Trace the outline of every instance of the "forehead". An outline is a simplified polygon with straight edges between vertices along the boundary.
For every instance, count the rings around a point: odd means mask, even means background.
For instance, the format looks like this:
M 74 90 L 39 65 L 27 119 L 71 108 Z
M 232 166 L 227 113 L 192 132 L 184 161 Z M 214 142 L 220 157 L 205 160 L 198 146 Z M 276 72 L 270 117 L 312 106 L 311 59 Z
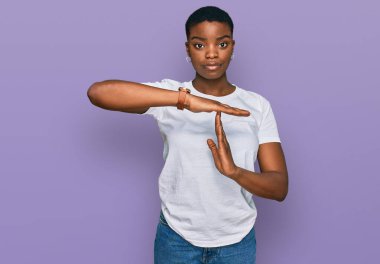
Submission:
M 191 40 L 191 37 L 196 36 L 211 39 L 219 37 L 225 35 L 230 35 L 232 38 L 231 34 L 231 30 L 228 24 L 226 23 L 219 22 L 215 21 L 210 22 L 208 21 L 204 21 L 195 25 L 190 28 L 189 37 Z

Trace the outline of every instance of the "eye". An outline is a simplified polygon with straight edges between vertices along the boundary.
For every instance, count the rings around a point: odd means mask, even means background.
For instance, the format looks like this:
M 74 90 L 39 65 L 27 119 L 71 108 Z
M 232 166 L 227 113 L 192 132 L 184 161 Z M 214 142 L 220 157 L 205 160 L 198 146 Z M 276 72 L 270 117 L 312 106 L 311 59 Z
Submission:
M 196 49 L 200 49 L 205 45 L 202 44 L 196 43 L 198 44 L 194 44 L 194 46 Z
M 225 48 L 229 45 L 228 44 L 227 42 L 223 42 L 219 44 L 221 48 Z

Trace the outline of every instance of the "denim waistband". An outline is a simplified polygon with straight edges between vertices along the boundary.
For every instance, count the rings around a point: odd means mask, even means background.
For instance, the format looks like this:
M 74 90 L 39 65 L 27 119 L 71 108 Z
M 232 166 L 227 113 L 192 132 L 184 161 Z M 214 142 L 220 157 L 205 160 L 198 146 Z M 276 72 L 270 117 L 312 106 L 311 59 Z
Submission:
M 168 224 L 163 214 L 162 209 L 160 212 L 160 220 L 163 224 L 168 225 Z

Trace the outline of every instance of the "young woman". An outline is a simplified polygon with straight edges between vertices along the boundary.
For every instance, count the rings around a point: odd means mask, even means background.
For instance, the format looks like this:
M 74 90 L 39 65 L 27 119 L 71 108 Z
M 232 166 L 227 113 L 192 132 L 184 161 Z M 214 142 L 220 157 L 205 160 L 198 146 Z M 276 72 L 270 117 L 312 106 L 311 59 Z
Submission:
M 158 82 L 144 83 L 116 80 L 108 80 L 94 83 L 88 90 L 89 99 L 96 106 L 110 110 L 151 115 L 156 119 L 164 142 L 164 154 L 165 164 L 159 177 L 159 192 L 161 200 L 161 210 L 154 247 L 155 263 L 235 263 L 255 263 L 256 255 L 256 242 L 254 226 L 257 213 L 251 194 L 283 202 L 287 194 L 288 188 L 287 169 L 274 116 L 269 102 L 261 95 L 241 88 L 228 82 L 226 71 L 232 58 L 235 41 L 233 37 L 233 22 L 226 12 L 216 7 L 208 6 L 196 10 L 188 19 L 186 23 L 187 41 L 185 45 L 188 56 L 195 70 L 195 78 L 191 81 L 183 82 L 167 79 Z M 261 173 L 254 172 L 254 163 L 257 157 Z

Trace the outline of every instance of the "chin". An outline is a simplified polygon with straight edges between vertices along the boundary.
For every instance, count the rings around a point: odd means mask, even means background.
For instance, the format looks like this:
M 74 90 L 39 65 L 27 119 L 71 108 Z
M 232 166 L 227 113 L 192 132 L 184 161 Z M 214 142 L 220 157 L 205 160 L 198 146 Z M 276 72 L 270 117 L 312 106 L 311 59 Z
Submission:
M 212 80 L 218 79 L 222 77 L 225 73 L 226 72 L 222 72 L 206 73 L 200 73 L 198 72 L 199 75 L 205 79 Z

